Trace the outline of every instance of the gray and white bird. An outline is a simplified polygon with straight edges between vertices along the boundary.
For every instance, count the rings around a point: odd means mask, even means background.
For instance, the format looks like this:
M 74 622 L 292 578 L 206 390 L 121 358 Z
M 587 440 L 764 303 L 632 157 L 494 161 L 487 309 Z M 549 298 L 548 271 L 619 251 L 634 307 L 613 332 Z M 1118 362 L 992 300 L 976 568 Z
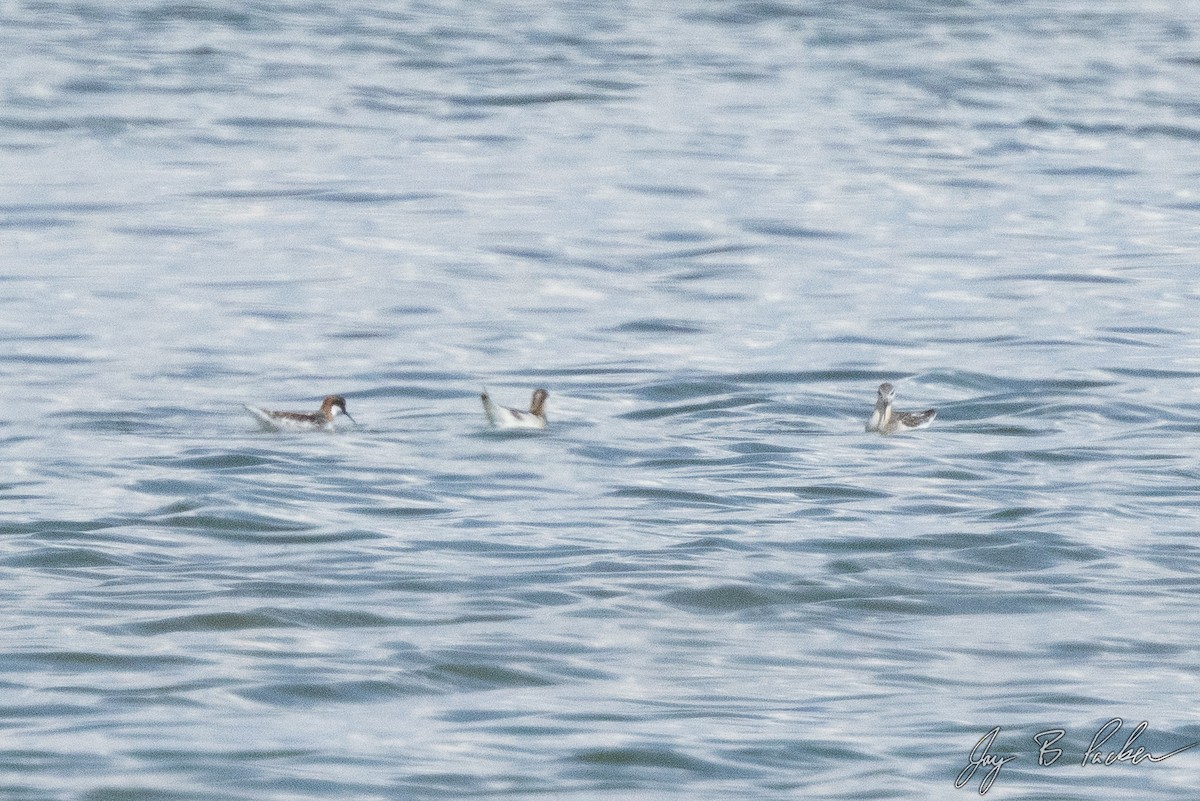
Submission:
M 335 419 L 340 413 L 356 423 L 355 419 L 347 412 L 345 398 L 339 395 L 329 395 L 324 398 L 320 409 L 312 413 L 277 411 L 271 411 L 248 405 L 243 406 L 259 423 L 264 430 L 273 431 L 312 431 L 333 429 Z
M 890 383 L 882 383 L 878 389 L 878 397 L 872 414 L 866 425 L 866 432 L 874 431 L 883 434 L 890 434 L 900 431 L 914 430 L 924 428 L 930 425 L 936 416 L 938 410 L 932 409 L 916 412 L 902 412 L 894 410 L 895 387 Z
M 540 429 L 545 428 L 547 424 L 545 409 L 545 403 L 549 394 L 547 390 L 540 388 L 536 389 L 533 393 L 529 410 L 525 411 L 499 406 L 493 402 L 485 388 L 481 396 L 481 401 L 486 415 L 491 425 L 496 428 L 511 429 L 517 428 Z

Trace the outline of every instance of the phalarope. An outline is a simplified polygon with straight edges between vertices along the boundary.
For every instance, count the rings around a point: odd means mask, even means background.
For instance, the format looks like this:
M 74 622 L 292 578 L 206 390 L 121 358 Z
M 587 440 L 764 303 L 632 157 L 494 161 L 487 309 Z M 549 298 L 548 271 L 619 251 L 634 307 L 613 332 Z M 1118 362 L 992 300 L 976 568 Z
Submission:
M 895 387 L 889 383 L 882 383 L 878 389 L 878 397 L 872 415 L 866 426 L 866 431 L 877 431 L 882 434 L 889 434 L 902 430 L 914 430 L 929 426 L 936 416 L 938 410 L 930 409 L 918 412 L 900 412 L 894 410 L 892 404 L 895 397 Z
M 324 398 L 321 407 L 317 412 L 309 413 L 278 411 L 270 411 L 245 404 L 245 409 L 257 420 L 264 430 L 274 431 L 293 430 L 328 430 L 333 428 L 334 419 L 341 413 L 354 422 L 354 418 L 347 412 L 345 398 L 339 395 L 329 395 Z
M 547 424 L 545 412 L 545 403 L 549 394 L 547 390 L 540 388 L 536 389 L 533 393 L 529 410 L 523 411 L 496 405 L 490 398 L 486 388 L 480 396 L 486 416 L 493 427 L 500 428 L 545 428 Z

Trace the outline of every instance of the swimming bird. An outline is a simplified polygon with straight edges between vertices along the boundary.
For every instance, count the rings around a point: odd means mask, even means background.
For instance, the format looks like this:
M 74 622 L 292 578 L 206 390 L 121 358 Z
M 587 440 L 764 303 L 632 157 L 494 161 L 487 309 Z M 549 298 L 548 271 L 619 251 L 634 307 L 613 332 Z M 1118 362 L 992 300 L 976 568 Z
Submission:
M 878 397 L 872 415 L 866 426 L 866 431 L 877 431 L 882 434 L 890 434 L 897 431 L 914 430 L 929 426 L 936 416 L 938 410 L 930 409 L 918 412 L 903 412 L 895 411 L 892 404 L 895 397 L 895 387 L 889 383 L 882 383 L 878 389 Z
M 547 390 L 540 388 L 536 389 L 533 393 L 529 410 L 525 411 L 499 406 L 492 401 L 485 387 L 481 399 L 485 413 L 491 425 L 497 428 L 545 428 L 547 424 L 545 412 L 545 403 L 549 394 Z
M 278 411 L 270 411 L 245 404 L 245 409 L 256 419 L 264 430 L 273 431 L 301 431 L 332 430 L 335 418 L 341 413 L 354 422 L 354 418 L 347 412 L 345 398 L 339 395 L 329 395 L 324 398 L 320 409 L 313 413 Z

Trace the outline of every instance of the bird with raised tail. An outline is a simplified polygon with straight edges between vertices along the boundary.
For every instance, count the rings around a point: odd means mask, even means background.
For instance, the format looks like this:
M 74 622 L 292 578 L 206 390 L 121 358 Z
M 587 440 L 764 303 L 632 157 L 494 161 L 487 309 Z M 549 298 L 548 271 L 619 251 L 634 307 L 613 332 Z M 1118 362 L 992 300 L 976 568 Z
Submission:
M 481 400 L 485 414 L 493 427 L 505 429 L 523 428 L 528 429 L 542 429 L 546 427 L 547 423 L 545 412 L 545 404 L 549 394 L 547 390 L 540 388 L 536 389 L 533 393 L 529 410 L 525 411 L 499 406 L 493 402 L 485 388 L 481 396 Z
M 884 383 L 879 386 L 877 400 L 872 414 L 866 425 L 866 432 L 874 431 L 883 434 L 890 434 L 900 431 L 914 430 L 924 428 L 931 424 L 937 413 L 937 409 L 929 409 L 918 412 L 902 412 L 894 410 L 893 403 L 895 396 L 895 387 L 889 383 Z
M 333 430 L 335 418 L 343 414 L 352 421 L 357 423 L 347 411 L 345 398 L 339 395 L 329 395 L 324 398 L 320 409 L 312 413 L 277 411 L 271 411 L 248 405 L 244 407 L 259 423 L 264 430 L 273 431 L 304 431 Z

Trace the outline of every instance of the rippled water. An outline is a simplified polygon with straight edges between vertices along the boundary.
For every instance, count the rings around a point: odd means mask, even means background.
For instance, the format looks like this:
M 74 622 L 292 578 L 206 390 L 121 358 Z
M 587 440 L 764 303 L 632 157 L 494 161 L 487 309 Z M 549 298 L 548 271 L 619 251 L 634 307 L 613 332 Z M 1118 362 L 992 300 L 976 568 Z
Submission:
M 979 740 L 999 726 L 989 753 L 1009 757 L 987 795 L 1007 799 L 1182 798 L 1194 786 L 1200 747 L 1157 762 L 1080 765 L 1092 739 L 1114 717 L 1124 725 L 1100 750 L 1118 752 L 1144 719 L 1139 744 L 1160 756 L 1198 741 L 1197 548 L 1200 247 L 1200 12 L 1183 3 L 677 3 L 654 4 L 47 2 L 0 3 L 3 97 L 0 113 L 0 367 L 9 390 L 0 431 L 0 732 L 0 795 L 14 799 L 959 798 L 977 796 L 988 765 L 954 788 Z M 343 393 L 357 422 L 332 435 L 262 434 L 240 404 L 313 410 L 327 392 Z M 940 408 L 932 429 L 893 439 L 863 433 L 878 383 L 896 383 L 901 408 Z M 484 430 L 481 386 L 511 406 L 548 387 L 550 429 L 510 436 Z M 1062 760 L 1039 766 L 1035 734 L 1057 728 Z

